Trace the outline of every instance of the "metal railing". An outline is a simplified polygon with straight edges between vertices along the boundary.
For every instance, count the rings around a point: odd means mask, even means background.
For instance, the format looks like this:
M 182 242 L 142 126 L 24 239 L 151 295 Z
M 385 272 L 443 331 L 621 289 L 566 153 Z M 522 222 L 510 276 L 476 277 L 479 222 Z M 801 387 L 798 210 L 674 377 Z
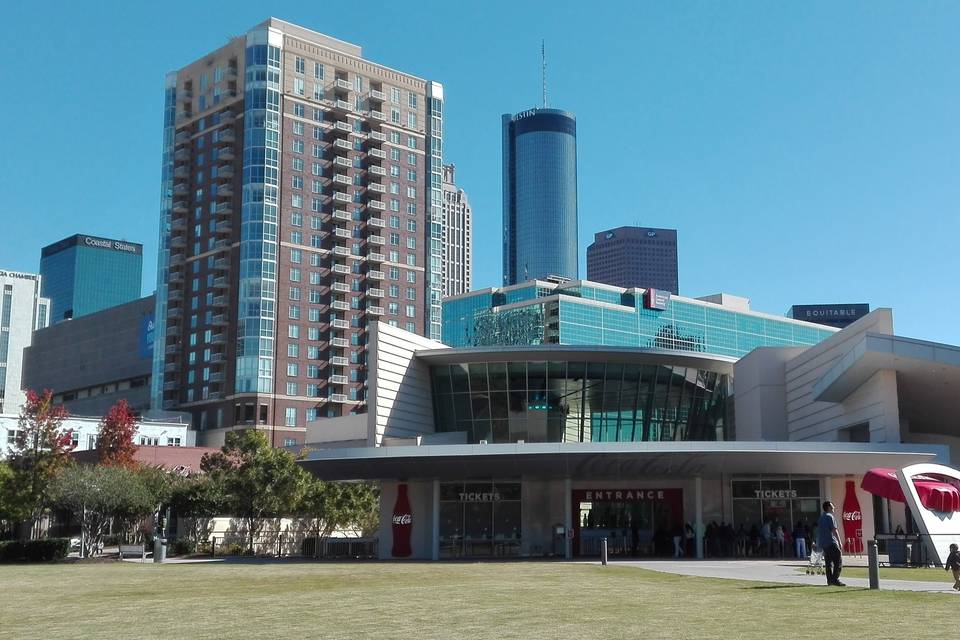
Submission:
M 252 547 L 248 536 L 241 533 L 216 536 L 211 537 L 211 552 L 213 556 L 244 555 L 281 558 L 288 557 L 323 558 L 328 559 L 374 559 L 378 557 L 378 538 L 319 537 L 308 532 L 270 531 L 260 531 L 254 537 Z

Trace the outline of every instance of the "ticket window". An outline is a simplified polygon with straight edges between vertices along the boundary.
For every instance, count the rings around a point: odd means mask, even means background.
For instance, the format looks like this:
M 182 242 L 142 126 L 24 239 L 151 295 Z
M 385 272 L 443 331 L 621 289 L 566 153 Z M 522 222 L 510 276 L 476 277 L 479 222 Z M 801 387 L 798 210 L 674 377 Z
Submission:
M 506 557 L 519 555 L 521 539 L 521 494 L 520 483 L 442 483 L 440 490 L 440 556 L 444 558 L 467 557 Z

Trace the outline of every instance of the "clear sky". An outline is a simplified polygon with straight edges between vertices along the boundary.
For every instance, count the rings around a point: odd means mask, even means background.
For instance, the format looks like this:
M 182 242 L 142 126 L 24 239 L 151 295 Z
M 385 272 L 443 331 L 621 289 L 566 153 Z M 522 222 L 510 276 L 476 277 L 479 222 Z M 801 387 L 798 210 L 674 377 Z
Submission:
M 897 334 L 960 344 L 959 252 L 960 152 L 960 4 L 943 2 L 551 2 L 502 1 L 334 2 L 13 2 L 5 3 L 6 30 L 1 42 L 0 229 L 0 268 L 36 271 L 41 246 L 80 231 L 144 243 L 144 293 L 154 287 L 158 222 L 162 90 L 163 74 L 221 45 L 271 15 L 362 45 L 366 58 L 445 84 L 446 161 L 456 163 L 458 182 L 468 193 L 475 212 L 475 288 L 500 284 L 501 169 L 500 115 L 537 105 L 540 95 L 540 39 L 546 38 L 550 106 L 574 111 L 578 117 L 579 193 L 581 275 L 585 276 L 584 253 L 595 231 L 624 224 L 676 227 L 680 235 L 680 292 L 691 297 L 723 291 L 751 298 L 753 309 L 781 314 L 793 303 L 860 302 L 893 307 Z

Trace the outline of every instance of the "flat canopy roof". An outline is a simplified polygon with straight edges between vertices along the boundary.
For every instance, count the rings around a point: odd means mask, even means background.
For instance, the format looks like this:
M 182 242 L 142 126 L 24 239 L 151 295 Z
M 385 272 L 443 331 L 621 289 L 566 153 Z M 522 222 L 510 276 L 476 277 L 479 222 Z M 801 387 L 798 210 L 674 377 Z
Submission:
M 545 345 L 451 348 L 420 350 L 415 353 L 416 358 L 431 365 L 513 361 L 601 361 L 611 363 L 650 364 L 691 367 L 722 373 L 732 373 L 736 358 L 712 354 L 668 349 L 631 347 L 556 345 Z
M 306 470 L 323 479 L 333 480 L 390 479 L 435 479 L 448 480 L 517 477 L 629 480 L 650 477 L 732 474 L 771 474 L 856 475 L 875 467 L 899 468 L 919 462 L 948 462 L 948 447 L 940 445 L 894 445 L 862 443 L 782 442 L 643 442 L 639 443 L 590 443 L 393 446 L 315 450 L 300 462 Z

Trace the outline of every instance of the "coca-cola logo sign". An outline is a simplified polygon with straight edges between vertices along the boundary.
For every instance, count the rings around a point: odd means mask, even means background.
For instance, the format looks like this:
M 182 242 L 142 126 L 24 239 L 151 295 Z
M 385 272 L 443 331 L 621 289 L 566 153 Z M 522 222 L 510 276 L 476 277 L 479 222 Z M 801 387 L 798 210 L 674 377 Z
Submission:
M 400 514 L 392 516 L 392 524 L 399 525 L 408 525 L 412 524 L 412 515 L 408 513 L 406 514 Z
M 843 512 L 842 519 L 846 521 L 862 521 L 862 515 L 860 511 L 853 511 L 851 512 Z

